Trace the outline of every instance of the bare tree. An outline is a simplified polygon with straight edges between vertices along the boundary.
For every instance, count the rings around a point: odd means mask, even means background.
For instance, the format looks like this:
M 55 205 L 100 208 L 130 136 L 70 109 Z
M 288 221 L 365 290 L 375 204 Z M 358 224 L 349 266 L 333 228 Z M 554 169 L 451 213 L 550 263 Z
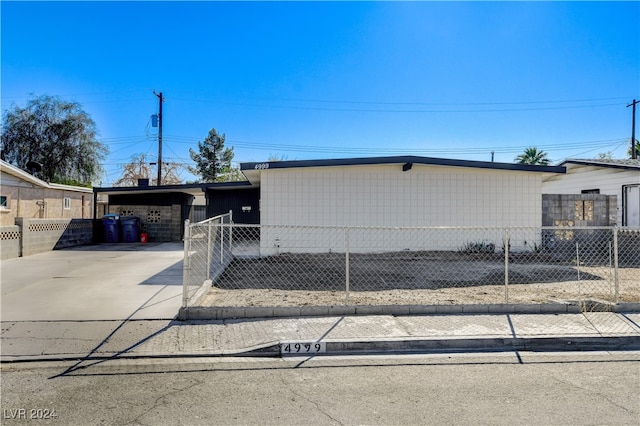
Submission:
M 131 162 L 124 165 L 122 175 L 113 185 L 119 187 L 138 186 L 138 179 L 149 179 L 151 185 L 157 185 L 157 178 L 149 178 L 153 175 L 152 170 L 152 163 L 148 162 L 145 154 L 137 154 L 132 157 Z M 180 172 L 183 167 L 181 164 L 172 162 L 163 162 L 163 173 L 161 185 L 172 185 L 181 184 L 182 180 L 180 176 Z

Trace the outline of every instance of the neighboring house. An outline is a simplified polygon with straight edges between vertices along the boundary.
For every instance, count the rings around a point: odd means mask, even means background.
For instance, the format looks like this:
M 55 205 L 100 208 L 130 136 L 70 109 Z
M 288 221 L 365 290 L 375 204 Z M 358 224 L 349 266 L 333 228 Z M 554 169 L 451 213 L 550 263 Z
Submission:
M 541 191 L 545 194 L 602 194 L 617 197 L 617 211 L 616 224 L 624 226 L 640 227 L 640 160 L 626 159 L 619 160 L 609 159 L 590 160 L 586 159 L 567 159 L 559 165 L 566 168 L 566 174 L 551 175 L 544 178 Z
M 29 255 L 66 247 L 91 243 L 93 239 L 93 190 L 88 188 L 50 183 L 44 181 L 0 159 L 0 258 L 6 259 Z
M 92 189 L 88 188 L 50 183 L 44 181 L 0 159 L 0 225 L 15 225 L 15 218 L 40 219 L 76 219 L 91 218 L 93 214 L 92 201 L 93 203 Z
M 240 168 L 252 184 L 260 186 L 261 253 L 266 254 L 288 236 L 277 235 L 279 231 L 269 225 L 356 227 L 540 227 L 542 222 L 542 175 L 564 173 L 565 167 L 538 166 L 406 156 L 396 157 L 354 158 L 348 159 L 243 163 Z M 397 241 L 396 248 L 409 248 L 406 242 Z M 435 248 L 424 244 L 423 249 Z

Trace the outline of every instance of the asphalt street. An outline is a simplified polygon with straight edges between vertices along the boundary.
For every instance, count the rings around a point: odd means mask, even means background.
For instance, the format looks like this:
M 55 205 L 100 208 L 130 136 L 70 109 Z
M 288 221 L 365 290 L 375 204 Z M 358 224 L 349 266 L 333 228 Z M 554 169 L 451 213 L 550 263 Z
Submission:
M 2 425 L 53 424 L 76 425 L 99 424 L 135 425 L 242 425 L 246 424 L 281 425 L 342 425 L 505 424 L 597 424 L 620 425 L 638 424 L 640 419 L 640 352 L 539 353 L 512 352 L 493 354 L 460 354 L 336 357 L 295 357 L 283 359 L 248 358 L 128 360 L 98 362 L 78 370 L 70 369 L 71 363 L 6 364 L 2 366 Z

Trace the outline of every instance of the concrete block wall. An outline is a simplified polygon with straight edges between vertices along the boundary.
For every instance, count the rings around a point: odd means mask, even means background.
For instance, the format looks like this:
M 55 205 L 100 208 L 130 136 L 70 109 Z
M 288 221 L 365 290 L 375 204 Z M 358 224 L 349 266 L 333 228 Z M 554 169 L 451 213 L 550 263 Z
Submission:
M 21 238 L 21 234 L 20 227 L 15 225 L 10 226 L 0 226 L 0 260 L 15 258 L 20 256 Z
M 601 226 L 606 227 L 611 226 L 615 226 L 617 221 L 617 198 L 615 195 L 593 194 L 542 194 L 542 226 Z
M 80 245 L 92 244 L 93 240 L 93 219 L 38 219 L 16 218 L 16 225 L 20 228 L 21 234 L 21 255 L 26 256 L 58 249 Z
M 178 241 L 182 241 L 181 228 L 181 206 L 177 204 L 169 206 L 153 206 L 131 205 L 109 205 L 108 212 L 114 214 L 125 216 L 131 215 L 139 217 L 141 221 L 141 228 L 147 232 L 149 241 L 165 242 Z

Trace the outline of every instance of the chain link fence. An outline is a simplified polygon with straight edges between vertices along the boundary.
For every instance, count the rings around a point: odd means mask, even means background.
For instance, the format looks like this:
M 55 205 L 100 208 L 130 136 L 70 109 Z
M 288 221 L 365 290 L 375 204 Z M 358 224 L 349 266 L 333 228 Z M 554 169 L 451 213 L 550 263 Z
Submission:
M 230 214 L 187 226 L 185 238 L 185 288 L 183 306 L 229 306 L 383 305 L 490 304 L 517 303 L 578 303 L 586 310 L 605 310 L 612 305 L 623 302 L 640 302 L 640 228 L 587 227 L 489 228 L 476 227 L 454 228 L 336 227 L 245 225 L 232 224 Z

